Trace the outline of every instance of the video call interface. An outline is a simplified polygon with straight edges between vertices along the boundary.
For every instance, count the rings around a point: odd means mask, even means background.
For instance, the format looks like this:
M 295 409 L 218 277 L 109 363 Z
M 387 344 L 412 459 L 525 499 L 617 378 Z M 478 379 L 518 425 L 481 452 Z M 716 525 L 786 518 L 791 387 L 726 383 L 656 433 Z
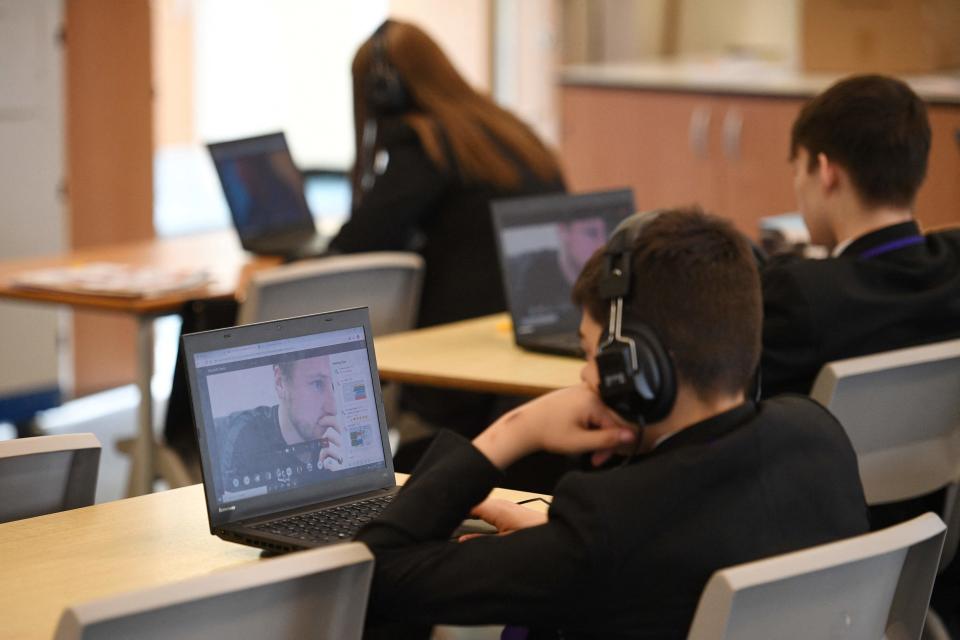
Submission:
M 233 503 L 257 496 L 314 485 L 386 467 L 363 327 L 195 354 L 198 387 L 204 404 L 204 428 L 213 470 L 218 504 Z
M 513 226 L 502 231 L 501 241 L 507 262 L 506 266 L 513 308 L 519 333 L 529 333 L 541 326 L 569 325 L 574 326 L 579 322 L 579 314 L 570 300 L 573 284 L 589 257 L 606 242 L 609 233 L 616 222 L 611 223 L 600 214 L 566 221 Z

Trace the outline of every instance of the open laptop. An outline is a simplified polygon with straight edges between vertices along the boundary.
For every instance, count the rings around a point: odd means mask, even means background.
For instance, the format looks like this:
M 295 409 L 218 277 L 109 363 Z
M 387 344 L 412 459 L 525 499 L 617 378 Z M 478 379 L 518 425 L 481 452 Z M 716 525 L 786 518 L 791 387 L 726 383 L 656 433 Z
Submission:
M 397 491 L 367 308 L 359 308 L 183 335 L 182 339 L 198 441 L 211 533 L 224 539 L 277 552 L 319 546 L 351 539 L 361 525 L 375 516 Z
M 580 313 L 571 300 L 572 286 L 587 259 L 604 244 L 617 224 L 635 211 L 632 191 L 624 189 L 573 195 L 559 194 L 496 200 L 491 205 L 505 290 L 516 342 L 521 347 L 529 350 L 564 355 L 583 356 L 578 336 Z
M 329 238 L 318 233 L 305 196 L 303 176 L 294 163 L 283 133 L 279 132 L 254 137 L 209 144 L 207 146 L 220 180 L 232 219 L 244 249 L 258 254 L 281 255 L 291 259 L 317 256 L 325 251 Z

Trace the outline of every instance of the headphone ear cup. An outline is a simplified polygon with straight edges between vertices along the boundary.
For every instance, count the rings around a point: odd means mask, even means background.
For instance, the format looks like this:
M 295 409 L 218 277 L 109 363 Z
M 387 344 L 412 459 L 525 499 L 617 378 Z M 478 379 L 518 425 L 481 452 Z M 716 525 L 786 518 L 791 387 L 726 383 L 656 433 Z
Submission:
M 383 116 L 401 113 L 409 109 L 410 103 L 407 91 L 396 70 L 391 67 L 384 62 L 370 71 L 366 88 L 368 108 L 376 115 Z
M 605 403 L 627 420 L 647 424 L 661 420 L 669 414 L 674 404 L 677 390 L 674 369 L 668 354 L 653 331 L 644 324 L 622 328 L 621 335 L 624 341 L 615 341 L 600 348 L 596 356 L 600 385 L 600 394 Z M 605 334 L 600 343 L 605 344 L 607 338 Z M 636 352 L 636 367 L 633 356 Z

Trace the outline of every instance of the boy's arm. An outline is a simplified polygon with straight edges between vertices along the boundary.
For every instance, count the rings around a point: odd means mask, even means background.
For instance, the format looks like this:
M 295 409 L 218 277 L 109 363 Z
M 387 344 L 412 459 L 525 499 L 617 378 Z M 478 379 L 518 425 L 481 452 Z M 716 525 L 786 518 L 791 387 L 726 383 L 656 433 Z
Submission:
M 618 447 L 635 441 L 636 433 L 605 405 L 596 393 L 585 385 L 578 385 L 549 393 L 523 405 L 501 417 L 476 438 L 472 443 L 491 463 L 501 470 L 506 468 L 522 457 L 541 450 L 561 454 L 578 454 L 592 452 L 596 462 L 601 461 Z
M 581 483 L 561 482 L 547 523 L 503 536 L 488 535 L 461 543 L 448 539 L 463 518 L 503 476 L 470 442 L 446 430 L 440 434 L 401 492 L 379 518 L 361 531 L 357 539 L 370 547 L 376 558 L 368 616 L 375 621 L 470 624 L 504 622 L 539 625 L 565 625 L 574 623 L 582 612 L 578 597 L 596 578 L 597 562 L 597 553 L 606 553 L 605 545 L 593 542 L 606 520 L 593 514 L 597 504 L 589 498 Z

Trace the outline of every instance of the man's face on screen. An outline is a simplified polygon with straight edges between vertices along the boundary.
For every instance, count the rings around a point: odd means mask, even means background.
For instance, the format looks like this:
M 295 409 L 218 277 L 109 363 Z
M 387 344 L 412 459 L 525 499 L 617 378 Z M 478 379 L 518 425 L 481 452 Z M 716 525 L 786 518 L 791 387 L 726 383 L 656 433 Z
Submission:
M 318 356 L 297 361 L 292 364 L 286 374 L 278 368 L 277 377 L 277 391 L 290 422 L 303 441 L 320 439 L 328 428 L 337 428 L 336 419 L 336 406 L 330 367 L 329 356 Z
M 578 220 L 567 223 L 558 223 L 557 228 L 557 233 L 560 243 L 560 250 L 562 258 L 566 263 L 573 278 L 568 278 L 572 283 L 580 272 L 587 261 L 607 240 L 607 233 L 605 221 L 600 217 Z

